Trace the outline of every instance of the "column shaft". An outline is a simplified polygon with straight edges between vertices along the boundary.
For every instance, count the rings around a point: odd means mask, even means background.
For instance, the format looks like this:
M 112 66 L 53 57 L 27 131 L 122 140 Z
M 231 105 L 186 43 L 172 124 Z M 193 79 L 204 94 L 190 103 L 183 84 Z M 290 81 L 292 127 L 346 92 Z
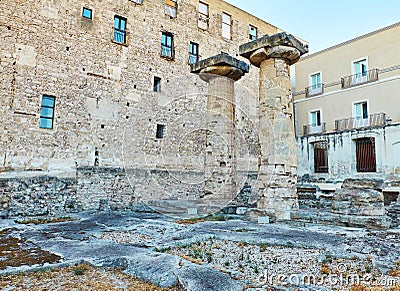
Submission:
M 259 193 L 258 208 L 266 210 L 269 213 L 273 213 L 277 219 L 290 219 L 290 211 L 297 208 L 296 191 L 296 155 L 293 114 L 293 106 L 290 87 L 289 66 L 284 60 L 276 58 L 270 58 L 261 62 L 260 67 L 259 118 L 259 132 L 260 150 L 259 169 L 258 188 Z
M 226 77 L 216 76 L 209 80 L 207 110 L 207 143 L 205 161 L 205 199 L 215 201 L 221 200 L 228 202 L 233 199 L 237 191 L 236 187 L 237 183 L 236 164 L 236 152 L 235 148 L 236 140 L 235 117 L 234 86 L 234 80 Z

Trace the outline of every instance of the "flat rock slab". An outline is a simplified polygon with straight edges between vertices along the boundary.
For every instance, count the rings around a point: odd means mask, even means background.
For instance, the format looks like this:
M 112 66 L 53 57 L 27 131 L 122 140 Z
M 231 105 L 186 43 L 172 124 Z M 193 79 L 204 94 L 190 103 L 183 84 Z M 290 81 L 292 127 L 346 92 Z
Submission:
M 177 271 L 180 267 L 180 263 L 181 259 L 179 257 L 166 254 L 154 253 L 152 254 L 140 254 L 130 258 L 128 265 L 125 271 L 128 275 L 132 275 L 139 279 L 147 282 L 151 282 L 161 287 L 167 288 L 168 287 L 176 286 L 178 281 Z
M 192 264 L 193 265 L 185 266 L 177 271 L 178 278 L 180 283 L 186 290 L 193 291 L 206 291 L 215 290 L 234 291 L 238 291 L 243 290 L 243 287 L 237 283 L 235 281 L 225 274 L 209 267 L 196 265 Z
M 162 252 L 177 246 L 184 246 L 210 239 L 251 244 L 263 244 L 269 246 L 284 246 L 301 248 L 324 249 L 326 254 L 332 254 L 336 257 L 365 257 L 369 255 L 375 256 L 376 264 L 383 269 L 393 267 L 389 264 L 398 261 L 398 250 L 400 245 L 399 234 L 393 230 L 384 232 L 361 229 L 316 225 L 293 226 L 278 223 L 265 225 L 237 220 L 197 223 L 192 225 L 179 225 L 170 217 L 146 213 L 79 213 L 75 221 L 38 225 L 20 225 L 11 220 L 0 220 L 0 231 L 12 238 L 19 238 L 34 245 L 39 249 L 59 256 L 63 259 L 59 263 L 47 262 L 43 267 L 57 267 L 61 264 L 70 265 L 84 261 L 98 267 L 114 267 L 122 269 L 128 274 L 163 287 L 174 286 L 178 283 L 187 290 L 210 290 L 217 291 L 242 290 L 243 284 L 207 264 L 200 265 L 194 264 L 178 256 Z M 39 264 L 27 266 L 10 266 L 0 271 L 0 275 L 34 270 L 43 266 Z M 131 243 L 126 237 L 141 238 L 147 242 L 143 244 Z M 121 240 L 113 238 L 114 233 L 120 234 Z

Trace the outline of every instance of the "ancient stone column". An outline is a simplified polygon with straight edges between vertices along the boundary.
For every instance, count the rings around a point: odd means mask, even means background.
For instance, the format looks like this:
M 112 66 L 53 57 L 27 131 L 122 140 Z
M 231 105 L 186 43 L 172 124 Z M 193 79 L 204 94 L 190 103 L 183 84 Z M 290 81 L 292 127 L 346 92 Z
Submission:
M 297 62 L 301 55 L 308 51 L 307 47 L 291 35 L 282 32 L 271 36 L 267 35 L 255 41 L 240 46 L 240 55 L 250 60 L 251 64 L 260 68 L 259 105 L 259 127 L 258 131 L 260 148 L 258 175 L 258 208 L 264 210 L 267 215 L 279 220 L 289 220 L 291 211 L 298 208 L 296 189 L 297 178 L 296 173 L 296 152 L 294 126 L 293 104 L 290 81 L 289 66 Z
M 216 207 L 223 207 L 233 199 L 237 193 L 237 172 L 236 149 L 236 131 L 235 102 L 234 83 L 242 77 L 249 70 L 249 66 L 244 62 L 238 60 L 226 54 L 222 54 L 203 60 L 191 66 L 191 72 L 199 74 L 200 78 L 208 83 L 207 108 L 206 129 L 207 127 L 205 162 L 205 183 L 204 196 L 201 198 L 204 203 L 213 205 Z

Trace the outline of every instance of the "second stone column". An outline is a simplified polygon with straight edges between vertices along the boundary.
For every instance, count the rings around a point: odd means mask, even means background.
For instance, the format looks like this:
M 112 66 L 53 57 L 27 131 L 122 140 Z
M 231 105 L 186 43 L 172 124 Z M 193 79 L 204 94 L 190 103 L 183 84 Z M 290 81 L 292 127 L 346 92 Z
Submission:
M 251 64 L 260 68 L 259 99 L 259 125 L 258 130 L 260 149 L 258 176 L 258 209 L 265 211 L 267 215 L 279 220 L 290 220 L 291 211 L 298 209 L 296 187 L 297 182 L 296 169 L 296 146 L 295 142 L 293 106 L 289 70 L 289 66 L 297 62 L 301 55 L 307 52 L 307 47 L 291 35 L 282 32 L 271 36 L 267 35 L 255 41 L 240 46 L 240 54 L 250 60 Z

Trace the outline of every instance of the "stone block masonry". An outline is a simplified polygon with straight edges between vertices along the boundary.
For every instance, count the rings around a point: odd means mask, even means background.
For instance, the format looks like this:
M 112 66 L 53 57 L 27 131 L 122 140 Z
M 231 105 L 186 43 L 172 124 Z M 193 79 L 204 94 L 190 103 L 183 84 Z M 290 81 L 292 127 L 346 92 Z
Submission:
M 229 204 L 235 197 L 238 192 L 237 185 L 236 123 L 236 113 L 234 82 L 240 79 L 243 75 L 249 71 L 249 66 L 245 63 L 225 54 L 220 54 L 199 62 L 191 66 L 191 72 L 200 74 L 200 78 L 208 83 L 207 110 L 207 123 L 205 165 L 205 185 L 203 201 L 214 205 L 221 205 L 221 208 Z
M 127 172 L 119 168 L 107 168 L 85 167 L 78 168 L 75 177 L 54 177 L 41 175 L 28 177 L 0 178 L 0 217 L 37 216 L 47 215 L 58 216 L 81 211 L 90 210 L 108 211 L 113 210 L 132 210 L 151 211 L 151 208 L 138 208 L 138 202 L 144 202 L 148 205 L 154 205 L 154 202 L 164 199 L 174 200 L 183 199 L 193 201 L 198 200 L 204 191 L 204 183 L 183 183 L 176 179 L 179 174 L 182 180 L 202 180 L 205 172 L 188 171 L 184 173 L 180 172 L 157 170 L 132 169 Z M 248 205 L 257 194 L 256 181 L 258 176 L 245 172 L 238 172 L 238 184 L 243 186 L 239 204 Z M 148 197 L 147 193 L 153 193 L 152 198 Z
M 291 211 L 298 208 L 296 189 L 297 178 L 296 173 L 296 151 L 294 131 L 294 124 L 293 103 L 289 75 L 289 66 L 297 62 L 301 56 L 308 51 L 308 47 L 292 36 L 282 32 L 271 36 L 267 35 L 257 40 L 245 44 L 240 47 L 241 56 L 248 58 L 253 65 L 260 68 L 259 107 L 259 130 L 258 130 L 260 149 L 258 168 L 258 208 L 263 210 L 275 219 L 284 220 L 290 220 Z
M 277 33 L 277 28 L 222 1 L 208 0 L 209 10 L 207 30 L 198 27 L 198 0 L 180 1 L 176 19 L 166 15 L 164 1 L 144 0 L 142 6 L 128 0 L 118 1 L 89 1 L 84 3 L 64 0 L 58 1 L 15 1 L 7 0 L 0 3 L 0 125 L 0 175 L 5 208 L 12 213 L 29 214 L 29 202 L 26 211 L 21 211 L 24 201 L 21 197 L 27 195 L 37 209 L 30 214 L 55 213 L 73 200 L 73 211 L 90 207 L 98 210 L 100 198 L 105 208 L 120 208 L 144 196 L 161 196 L 162 190 L 149 187 L 134 185 L 135 198 L 131 197 L 132 192 L 125 179 L 146 181 L 140 172 L 156 171 L 174 173 L 203 173 L 199 175 L 184 174 L 178 178 L 183 185 L 195 179 L 189 190 L 170 191 L 166 198 L 197 197 L 202 190 L 204 167 L 204 148 L 206 121 L 207 85 L 197 77 L 190 74 L 189 57 L 189 42 L 198 43 L 200 59 L 224 52 L 237 57 L 239 44 L 247 42 L 249 23 L 256 27 L 260 35 Z M 257 106 L 255 95 L 258 90 L 258 70 L 254 67 L 245 78 L 237 82 L 238 97 L 237 148 L 238 172 L 256 172 L 257 142 L 252 133 L 253 125 L 258 123 L 256 116 Z M 53 129 L 44 129 L 39 127 L 43 94 L 55 97 Z M 161 32 L 169 32 L 173 37 L 174 58 L 161 57 Z M 114 16 L 126 19 L 126 43 L 120 44 L 114 40 Z M 231 38 L 222 38 L 222 11 L 232 16 Z M 153 77 L 161 77 L 161 92 L 153 92 Z M 58 180 L 70 186 L 55 193 L 52 189 Z M 157 123 L 165 126 L 164 138 L 156 138 Z M 83 6 L 93 11 L 92 20 L 82 16 Z M 33 180 L 25 181 L 28 176 L 39 180 L 43 188 L 37 189 Z M 84 191 L 93 197 L 82 202 L 80 195 Z M 126 178 L 120 173 L 118 178 L 109 172 L 125 170 Z M 38 191 L 42 193 L 50 191 L 48 195 L 28 196 Z M 93 168 L 92 175 L 81 169 Z M 9 202 L 15 193 L 19 193 L 14 202 Z M 54 206 L 49 203 L 54 197 Z M 26 185 L 18 190 L 18 185 Z

